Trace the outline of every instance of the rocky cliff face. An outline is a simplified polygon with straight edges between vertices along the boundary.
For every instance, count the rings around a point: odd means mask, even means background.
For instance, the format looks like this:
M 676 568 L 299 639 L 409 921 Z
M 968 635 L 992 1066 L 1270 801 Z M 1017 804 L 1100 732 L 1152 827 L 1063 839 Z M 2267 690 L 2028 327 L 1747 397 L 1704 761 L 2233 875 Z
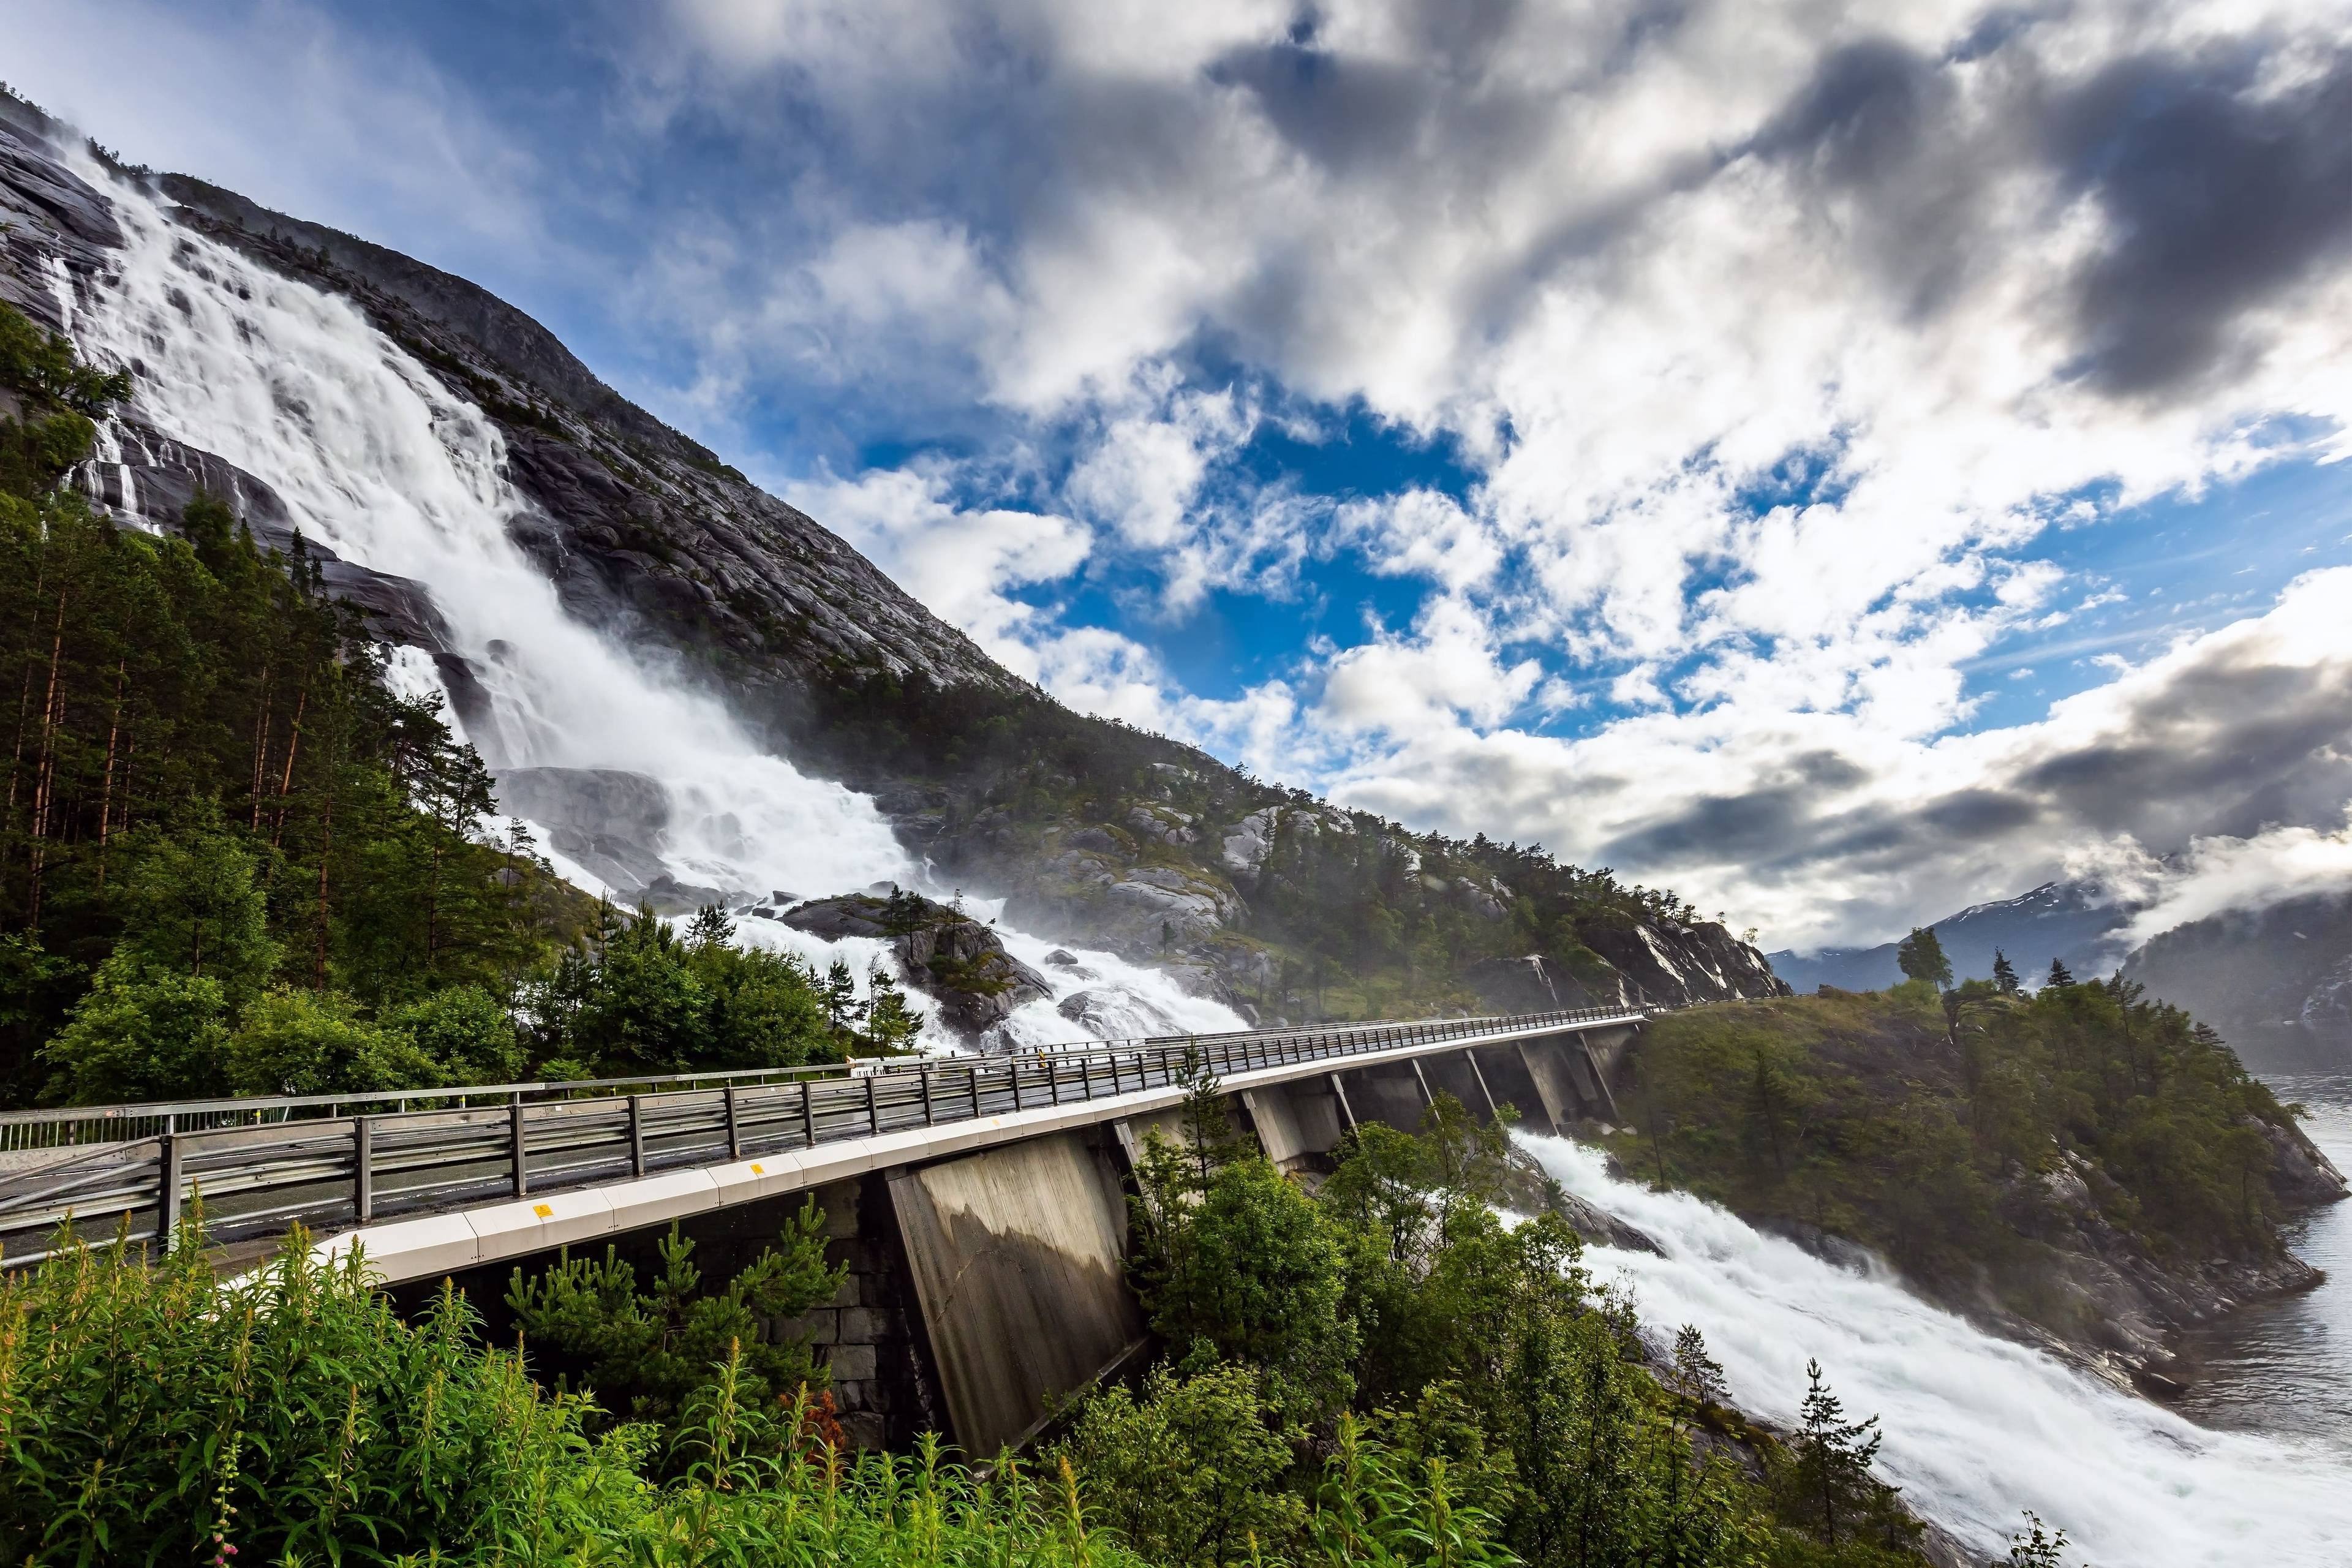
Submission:
M 1247 778 L 1193 748 L 1065 710 L 944 625 L 816 521 L 763 493 L 710 452 L 619 396 L 533 320 L 472 284 L 356 237 L 270 211 L 204 182 L 169 174 L 150 180 L 183 222 L 279 271 L 341 294 L 502 430 L 511 479 L 530 503 L 511 531 L 578 618 L 703 682 L 795 761 L 874 795 L 905 842 L 946 880 L 1008 898 L 1007 917 L 1026 928 L 1171 965 L 1197 989 L 1274 1018 L 1490 1006 L 1472 973 L 1484 961 L 1536 957 L 1554 996 L 1675 1002 L 1769 994 L 1780 988 L 1761 955 L 1666 899 L 1572 870 L 1517 847 L 1443 841 Z M 51 329 L 64 329 L 77 292 L 104 289 L 121 237 L 105 197 L 55 150 L 61 131 L 26 105 L 5 100 L 0 117 L 0 297 Z M 551 847 L 666 910 L 772 889 L 700 889 L 665 882 L 658 858 L 668 807 L 627 777 L 520 769 L 502 783 L 511 806 L 551 826 Z M 168 529 L 198 489 L 226 499 L 265 543 L 293 547 L 289 512 L 265 481 L 139 422 L 135 403 L 79 480 L 95 500 L 143 525 Z M 432 653 L 463 719 L 475 676 L 446 646 L 430 596 L 415 584 L 328 559 L 326 579 L 364 611 L 380 637 Z

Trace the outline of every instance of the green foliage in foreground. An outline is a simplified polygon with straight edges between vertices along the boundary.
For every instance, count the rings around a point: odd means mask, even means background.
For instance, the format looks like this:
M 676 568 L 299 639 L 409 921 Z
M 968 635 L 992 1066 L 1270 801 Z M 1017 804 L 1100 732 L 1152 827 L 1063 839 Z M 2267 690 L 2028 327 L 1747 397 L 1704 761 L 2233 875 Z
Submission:
M 635 1420 L 675 1424 L 707 1394 L 713 1370 L 739 1345 L 739 1373 L 746 1397 L 764 1405 L 826 1378 L 803 1341 L 789 1338 L 762 1340 L 761 1321 L 796 1318 L 835 1296 L 846 1270 L 825 1263 L 824 1216 L 811 1198 L 770 1247 L 721 1289 L 707 1292 L 690 1256 L 696 1245 L 674 1226 L 660 1248 L 663 1271 L 641 1290 L 633 1267 L 609 1247 L 602 1263 L 568 1256 L 534 1279 L 515 1269 L 507 1298 L 540 1374 L 571 1374 L 606 1406 Z
M 321 1269 L 296 1241 L 262 1274 L 232 1285 L 218 1279 L 193 1246 L 158 1270 L 137 1250 L 70 1248 L 29 1275 L 0 1281 L 0 1556 L 45 1563 L 730 1563 L 990 1564 L 990 1568 L 1124 1568 L 1139 1560 L 1095 1531 L 1075 1479 L 1006 1464 L 984 1480 L 927 1447 L 918 1458 L 842 1456 L 823 1442 L 824 1424 L 804 1394 L 791 1402 L 754 1399 L 739 1355 L 713 1367 L 683 1433 L 684 1475 L 666 1486 L 644 1479 L 653 1430 L 626 1425 L 591 1440 L 585 1399 L 546 1393 L 517 1353 L 485 1348 L 465 1300 L 446 1294 L 419 1323 L 403 1322 L 364 1282 L 357 1261 Z
M 2210 1030 L 2123 981 L 2049 984 L 2029 999 L 1973 981 L 1946 994 L 1916 981 L 1882 994 L 1827 994 L 1689 1011 L 1655 1019 L 1635 1060 L 1640 1080 L 1627 1104 L 1642 1131 L 1614 1142 L 1626 1165 L 1749 1213 L 1812 1224 L 1881 1249 L 1915 1276 L 1930 1281 L 1974 1279 L 1984 1268 L 2020 1310 L 2035 1312 L 2033 1237 L 2068 1225 L 2047 1176 L 2078 1176 L 2105 1219 L 2163 1261 L 2265 1254 L 2279 1245 L 2274 1139 L 2292 1136 L 2293 1118 Z

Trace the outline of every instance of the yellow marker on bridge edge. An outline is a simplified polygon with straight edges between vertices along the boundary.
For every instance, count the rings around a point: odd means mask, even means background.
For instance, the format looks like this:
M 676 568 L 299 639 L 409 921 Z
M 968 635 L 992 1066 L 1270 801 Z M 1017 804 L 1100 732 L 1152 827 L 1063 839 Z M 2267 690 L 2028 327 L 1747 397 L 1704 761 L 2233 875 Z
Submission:
M 755 1174 L 764 1174 L 764 1169 L 761 1164 L 755 1163 L 750 1164 L 750 1171 Z
M 551 1205 L 541 1203 L 533 1205 L 534 1214 L 541 1218 L 551 1217 L 552 1214 Z

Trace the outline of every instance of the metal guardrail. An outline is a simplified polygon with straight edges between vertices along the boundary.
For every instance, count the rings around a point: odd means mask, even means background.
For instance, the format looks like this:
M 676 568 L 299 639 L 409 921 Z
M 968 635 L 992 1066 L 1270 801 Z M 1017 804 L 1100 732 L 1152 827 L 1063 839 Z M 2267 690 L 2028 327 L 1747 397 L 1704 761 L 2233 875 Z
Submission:
M 362 1098 L 302 1097 L 8 1113 L 0 1126 L 73 1129 L 81 1142 L 0 1143 L 19 1152 L 0 1168 L 0 1265 L 21 1266 L 48 1255 L 63 1233 L 97 1244 L 173 1235 L 189 1199 L 201 1193 L 207 1238 L 226 1243 L 280 1234 L 298 1222 L 318 1229 L 425 1214 L 911 1129 L 1172 1086 L 1190 1071 L 1221 1077 L 1270 1067 L 1351 1057 L 1406 1046 L 1643 1018 L 1649 1009 L 1592 1008 L 1570 1012 L 1127 1040 L 997 1057 L 904 1058 L 800 1068 L 418 1091 Z

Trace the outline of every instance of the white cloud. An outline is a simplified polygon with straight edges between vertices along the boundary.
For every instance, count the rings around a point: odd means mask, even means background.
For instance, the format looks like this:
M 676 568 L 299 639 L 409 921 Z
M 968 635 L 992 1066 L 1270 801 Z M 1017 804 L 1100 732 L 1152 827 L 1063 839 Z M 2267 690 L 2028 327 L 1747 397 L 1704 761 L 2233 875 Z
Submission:
M 2193 837 L 2184 853 L 2168 861 L 2114 849 L 2091 863 L 2092 868 L 2138 907 L 2118 938 L 2119 944 L 2131 947 L 2175 927 L 2229 910 L 2260 910 L 2307 894 L 2352 890 L 2352 813 L 2334 830 L 2301 826 L 2273 826 L 2248 837 L 2212 836 Z
M 999 661 L 1033 680 L 1044 672 L 1034 646 L 1041 617 L 1035 607 L 1009 596 L 1009 590 L 1063 581 L 1080 568 L 1089 553 L 1090 536 L 1084 525 L 1059 516 L 1004 509 L 961 510 L 949 499 L 953 475 L 937 467 L 870 471 L 852 480 L 828 479 L 789 488 L 786 500 L 820 518 L 940 616 L 968 633 Z

